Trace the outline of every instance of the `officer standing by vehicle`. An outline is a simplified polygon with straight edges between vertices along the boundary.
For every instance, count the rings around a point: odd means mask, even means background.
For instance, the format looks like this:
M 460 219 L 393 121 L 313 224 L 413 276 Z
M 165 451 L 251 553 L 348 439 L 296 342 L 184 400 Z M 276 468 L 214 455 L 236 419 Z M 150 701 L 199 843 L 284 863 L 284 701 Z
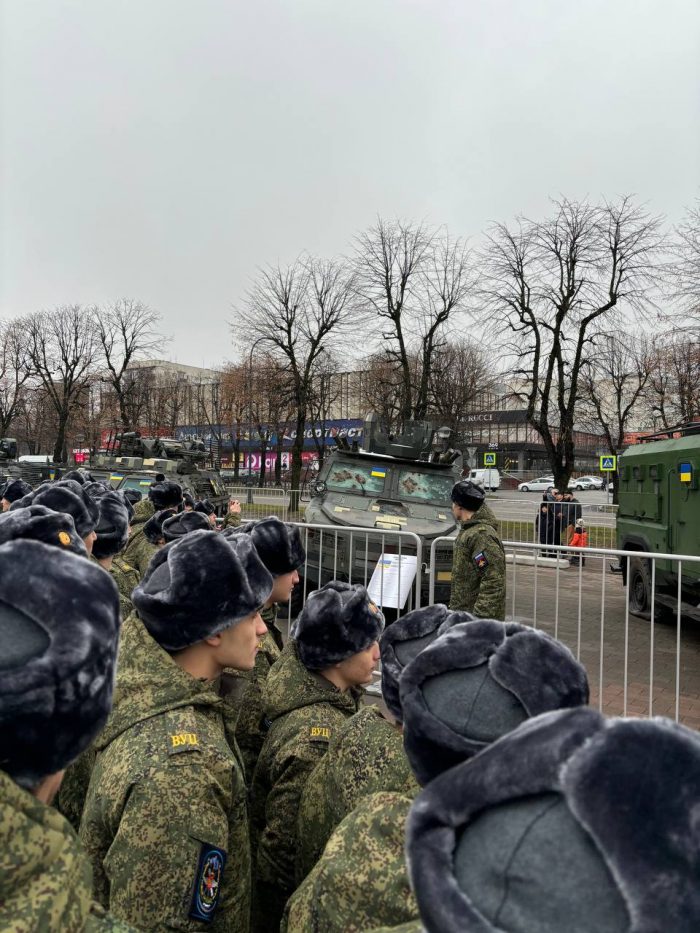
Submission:
M 454 547 L 450 609 L 470 612 L 478 617 L 504 620 L 506 587 L 505 556 L 502 543 L 493 524 L 479 515 L 484 502 L 484 490 L 469 480 L 462 480 L 453 487 L 451 495 L 453 514 L 460 527 Z

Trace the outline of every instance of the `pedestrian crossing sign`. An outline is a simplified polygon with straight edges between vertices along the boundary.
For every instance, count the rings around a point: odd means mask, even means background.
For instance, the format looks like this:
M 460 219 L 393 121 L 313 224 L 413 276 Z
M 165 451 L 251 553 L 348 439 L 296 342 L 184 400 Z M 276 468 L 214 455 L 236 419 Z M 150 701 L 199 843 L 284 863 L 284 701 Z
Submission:
M 496 467 L 496 453 L 491 453 L 484 453 L 484 466 L 489 467 Z
M 600 456 L 600 472 L 609 472 L 617 470 L 617 457 L 614 455 L 609 455 L 605 456 Z

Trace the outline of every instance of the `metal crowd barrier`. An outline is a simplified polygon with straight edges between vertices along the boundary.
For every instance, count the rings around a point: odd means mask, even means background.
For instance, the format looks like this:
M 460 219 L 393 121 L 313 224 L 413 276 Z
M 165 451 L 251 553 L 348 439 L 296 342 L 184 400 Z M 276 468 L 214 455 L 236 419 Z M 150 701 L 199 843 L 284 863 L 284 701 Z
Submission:
M 538 543 L 538 535 L 536 520 L 542 503 L 529 500 L 503 498 L 487 498 L 487 503 L 494 513 L 499 523 L 499 533 L 502 539 L 520 542 Z M 598 505 L 579 502 L 591 545 L 606 548 L 613 548 L 616 543 L 616 516 L 617 506 Z
M 700 729 L 700 625 L 687 616 L 681 601 L 683 569 L 700 579 L 700 557 L 591 547 L 586 549 L 504 540 L 507 563 L 507 611 L 509 618 L 543 629 L 565 643 L 588 670 L 592 693 L 591 702 L 604 712 L 616 715 L 665 715 Z M 611 572 L 623 562 L 626 566 L 625 580 L 629 581 L 631 561 L 636 558 L 651 562 L 651 572 L 649 617 L 654 623 L 630 613 L 630 587 L 623 584 L 623 574 Z M 656 583 L 658 561 L 669 561 L 677 571 L 678 581 L 672 625 L 658 621 Z M 454 546 L 454 537 L 441 537 L 432 541 L 430 551 L 428 602 L 434 599 L 438 560 L 437 549 Z M 585 557 L 587 565 L 570 566 L 569 556 Z M 557 557 L 543 557 L 541 551 L 554 552 Z

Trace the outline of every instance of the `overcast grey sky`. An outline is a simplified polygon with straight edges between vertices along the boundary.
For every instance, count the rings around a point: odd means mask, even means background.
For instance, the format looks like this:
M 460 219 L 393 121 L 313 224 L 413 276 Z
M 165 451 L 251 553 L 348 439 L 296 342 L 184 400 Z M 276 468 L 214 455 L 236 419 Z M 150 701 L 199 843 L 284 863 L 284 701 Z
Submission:
M 166 355 L 185 363 L 210 365 L 234 354 L 227 324 L 232 303 L 241 302 L 259 264 L 291 260 L 304 249 L 328 256 L 347 251 L 354 233 L 372 223 L 377 214 L 446 223 L 452 233 L 476 238 L 490 221 L 545 214 L 549 195 L 596 198 L 631 193 L 674 222 L 697 195 L 700 178 L 700 3 L 692 0 L 246 0 L 0 0 L 0 318 L 69 302 L 98 303 L 125 296 L 140 298 L 164 314 L 163 330 L 174 337 Z

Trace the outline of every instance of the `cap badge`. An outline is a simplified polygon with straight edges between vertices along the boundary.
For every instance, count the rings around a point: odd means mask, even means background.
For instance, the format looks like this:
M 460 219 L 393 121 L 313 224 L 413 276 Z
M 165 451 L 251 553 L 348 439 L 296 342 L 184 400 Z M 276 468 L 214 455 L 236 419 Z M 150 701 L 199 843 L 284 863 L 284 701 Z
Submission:
M 58 536 L 59 542 L 64 546 L 68 546 L 71 542 L 70 535 L 64 531 L 59 531 Z

